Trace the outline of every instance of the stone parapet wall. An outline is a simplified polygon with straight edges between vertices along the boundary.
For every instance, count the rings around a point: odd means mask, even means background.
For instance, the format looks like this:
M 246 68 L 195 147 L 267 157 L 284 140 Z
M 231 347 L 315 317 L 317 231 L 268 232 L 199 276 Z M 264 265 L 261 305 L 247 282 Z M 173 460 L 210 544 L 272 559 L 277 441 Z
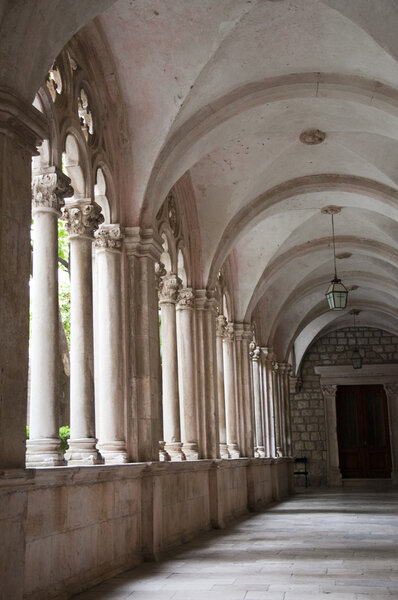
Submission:
M 238 459 L 234 460 L 206 460 L 169 463 L 141 463 L 110 466 L 68 467 L 6 471 L 0 473 L 0 536 L 3 541 L 0 551 L 0 579 L 2 583 L 0 598 L 41 600 L 65 598 L 146 560 L 157 559 L 171 548 L 187 541 L 212 527 L 224 527 L 228 521 L 286 496 L 291 488 L 291 461 L 287 459 Z
M 379 364 L 396 363 L 398 359 L 398 337 L 381 330 L 362 327 L 346 328 L 332 332 L 316 341 L 305 354 L 300 372 L 301 382 L 299 391 L 291 396 L 291 415 L 293 456 L 298 457 L 308 457 L 309 485 L 318 486 L 326 485 L 327 438 L 324 401 L 320 383 L 320 376 L 315 373 L 315 366 L 342 365 L 350 365 L 353 347 L 357 345 L 363 358 L 363 364 Z M 296 485 L 305 485 L 304 477 L 296 477 Z

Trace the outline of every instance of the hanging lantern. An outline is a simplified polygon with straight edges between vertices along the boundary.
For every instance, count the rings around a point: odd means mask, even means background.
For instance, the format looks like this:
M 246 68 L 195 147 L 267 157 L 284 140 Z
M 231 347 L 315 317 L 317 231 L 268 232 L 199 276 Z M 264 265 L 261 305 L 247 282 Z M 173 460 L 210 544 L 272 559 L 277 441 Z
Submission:
M 331 214 L 332 220 L 333 257 L 334 259 L 334 277 L 325 293 L 328 305 L 331 310 L 343 310 L 346 308 L 348 296 L 348 290 L 337 276 L 337 274 L 335 244 L 334 223 L 334 214 L 338 214 L 341 210 L 341 208 L 336 206 L 330 206 L 322 209 L 322 213 L 327 214 Z
M 352 365 L 354 369 L 361 369 L 362 367 L 362 357 L 359 351 L 358 347 L 355 346 L 352 353 L 351 360 Z
M 347 303 L 348 291 L 344 285 L 342 284 L 341 280 L 336 278 L 331 281 L 331 282 L 326 293 L 326 297 L 328 302 L 329 308 L 332 310 L 342 310 L 346 308 Z

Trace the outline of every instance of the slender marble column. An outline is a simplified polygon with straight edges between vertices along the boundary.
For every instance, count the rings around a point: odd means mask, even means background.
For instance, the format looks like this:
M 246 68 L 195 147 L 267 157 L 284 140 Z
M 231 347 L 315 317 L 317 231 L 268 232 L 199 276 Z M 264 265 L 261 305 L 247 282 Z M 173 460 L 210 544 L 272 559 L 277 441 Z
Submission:
M 282 443 L 282 450 L 283 456 L 288 456 L 288 440 L 287 421 L 288 417 L 287 412 L 287 394 L 288 394 L 285 383 L 288 365 L 283 362 L 278 363 L 279 369 L 279 382 L 281 414 L 281 421 Z
M 243 445 L 244 456 L 250 457 L 254 457 L 254 411 L 251 364 L 250 363 L 250 350 L 249 346 L 253 336 L 250 324 L 248 323 L 235 324 L 235 336 L 236 342 L 239 348 L 240 364 L 240 381 L 239 381 L 241 405 L 241 412 L 243 424 L 243 432 L 241 446 L 241 452 Z
M 50 167 L 43 172 L 34 176 L 32 184 L 34 228 L 35 233 L 33 259 L 32 308 L 31 378 L 29 433 L 26 460 L 27 466 L 57 466 L 66 464 L 63 455 L 59 449 L 58 420 L 59 409 L 58 405 L 59 347 L 58 264 L 58 219 L 61 215 L 60 210 L 64 204 L 64 198 L 73 194 L 69 179 L 58 168 Z
M 178 385 L 180 404 L 182 451 L 188 460 L 194 460 L 198 459 L 198 428 L 197 407 L 195 389 L 194 325 L 194 294 L 192 289 L 188 288 L 184 288 L 179 291 L 177 302 L 177 343 L 178 365 Z
M 276 455 L 279 457 L 283 456 L 282 441 L 281 413 L 280 399 L 279 376 L 279 367 L 277 362 L 273 362 L 272 367 L 272 381 L 273 401 L 275 420 L 275 435 Z
M 225 330 L 224 344 L 223 348 L 224 368 L 224 384 L 226 411 L 226 421 L 227 443 L 228 450 L 231 458 L 239 458 L 240 454 L 237 437 L 237 413 L 235 387 L 235 371 L 234 348 L 234 328 L 233 323 L 228 323 Z
M 254 410 L 255 418 L 255 456 L 260 458 L 265 457 L 264 428 L 263 417 L 261 407 L 262 400 L 261 389 L 261 349 L 253 343 L 251 349 L 251 356 L 253 379 Z
M 219 437 L 220 457 L 225 459 L 230 457 L 227 446 L 226 439 L 226 415 L 225 406 L 224 383 L 223 347 L 223 342 L 227 320 L 223 315 L 219 315 L 216 320 L 216 336 L 217 358 L 217 388 L 218 402 L 219 424 Z
M 265 397 L 264 408 L 265 406 L 264 415 L 268 418 L 264 420 L 267 424 L 266 435 L 268 446 L 268 456 L 273 457 L 277 457 L 276 448 L 276 443 L 275 432 L 276 428 L 275 417 L 275 410 L 273 386 L 273 380 L 272 357 L 267 347 L 261 347 L 264 367 L 264 393 Z
M 217 385 L 217 363 L 216 340 L 216 328 L 217 306 L 214 290 L 207 290 L 207 300 L 204 311 L 205 323 L 205 362 L 206 384 L 206 426 L 207 448 L 207 457 L 216 459 L 220 457 L 219 450 L 219 425 L 218 408 Z
M 162 344 L 162 366 L 163 398 L 163 425 L 166 451 L 170 456 L 172 460 L 185 460 L 185 456 L 182 450 L 179 401 L 177 344 L 176 321 L 176 301 L 181 282 L 176 274 L 168 274 L 161 279 L 159 291 L 159 303 L 161 310 Z
M 96 448 L 94 406 L 93 350 L 93 309 L 92 286 L 92 248 L 93 234 L 103 220 L 98 204 L 85 201 L 66 206 L 63 210 L 63 216 L 69 236 L 70 244 L 71 298 L 71 341 L 70 366 L 71 370 L 70 383 L 71 401 L 70 405 L 71 421 L 71 431 L 68 450 L 65 456 L 69 465 L 92 464 L 99 464 L 104 461 Z
M 98 366 L 96 364 L 97 376 L 97 387 L 96 392 L 97 400 L 99 429 L 98 434 L 99 441 L 98 448 L 106 463 L 127 463 L 127 457 L 124 428 L 124 401 L 122 377 L 123 373 L 123 361 L 120 351 L 122 330 L 121 283 L 121 234 L 119 225 L 102 225 L 95 235 L 97 282 L 98 314 L 100 323 L 96 337 Z

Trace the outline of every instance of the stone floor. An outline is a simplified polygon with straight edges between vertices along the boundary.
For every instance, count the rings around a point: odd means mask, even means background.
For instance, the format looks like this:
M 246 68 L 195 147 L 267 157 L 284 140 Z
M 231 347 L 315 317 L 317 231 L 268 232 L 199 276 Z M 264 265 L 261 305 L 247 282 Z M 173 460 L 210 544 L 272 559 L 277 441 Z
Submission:
M 159 563 L 148 563 L 112 579 L 75 598 L 81 600 L 123 600 L 274 600 L 375 600 L 398 599 L 398 492 L 365 492 L 342 490 L 300 494 L 261 513 L 252 514 L 223 530 L 213 531 L 171 553 L 167 559 Z

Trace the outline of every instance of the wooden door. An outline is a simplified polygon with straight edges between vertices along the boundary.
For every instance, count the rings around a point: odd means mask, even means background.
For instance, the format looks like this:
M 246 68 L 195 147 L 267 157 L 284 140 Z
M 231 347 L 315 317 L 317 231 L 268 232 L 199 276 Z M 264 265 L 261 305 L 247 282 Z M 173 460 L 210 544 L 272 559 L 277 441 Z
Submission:
M 389 478 L 391 474 L 391 457 L 388 418 L 388 413 L 386 396 L 382 385 L 365 385 L 361 386 L 338 386 L 336 397 L 337 427 L 339 450 L 340 467 L 343 478 Z

